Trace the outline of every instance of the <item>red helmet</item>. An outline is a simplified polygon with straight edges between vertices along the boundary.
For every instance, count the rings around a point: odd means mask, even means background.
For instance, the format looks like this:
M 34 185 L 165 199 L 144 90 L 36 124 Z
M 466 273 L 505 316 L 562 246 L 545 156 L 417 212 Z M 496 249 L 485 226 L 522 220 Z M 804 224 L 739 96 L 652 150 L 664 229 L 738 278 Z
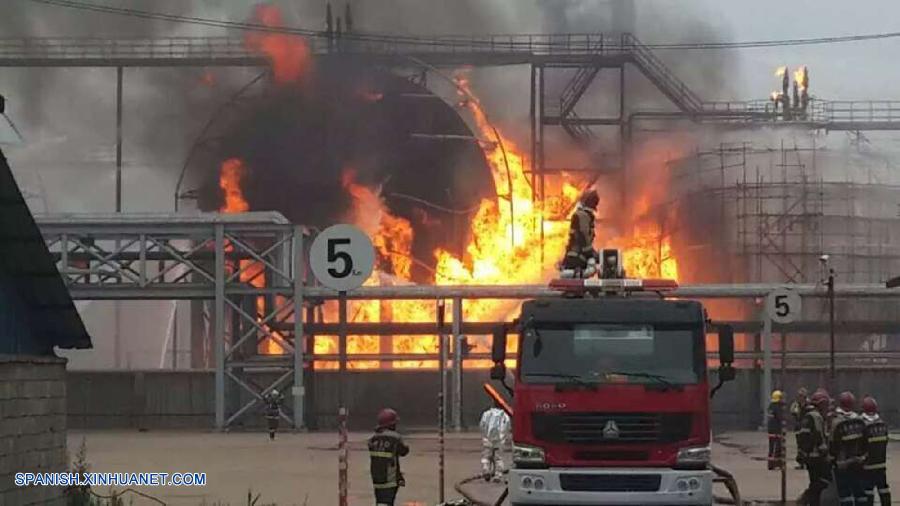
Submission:
M 386 408 L 381 410 L 378 414 L 377 419 L 377 428 L 381 429 L 393 427 L 397 424 L 399 418 L 397 413 L 394 409 Z
M 818 390 L 810 397 L 810 403 L 816 407 L 827 406 L 830 401 L 829 395 L 822 390 Z
M 871 415 L 878 413 L 878 406 L 877 402 L 874 398 L 870 396 L 866 396 L 862 402 L 862 408 L 865 413 Z
M 856 401 L 855 397 L 852 392 L 846 391 L 840 394 L 838 401 L 840 408 L 846 411 L 853 411 L 856 405 Z

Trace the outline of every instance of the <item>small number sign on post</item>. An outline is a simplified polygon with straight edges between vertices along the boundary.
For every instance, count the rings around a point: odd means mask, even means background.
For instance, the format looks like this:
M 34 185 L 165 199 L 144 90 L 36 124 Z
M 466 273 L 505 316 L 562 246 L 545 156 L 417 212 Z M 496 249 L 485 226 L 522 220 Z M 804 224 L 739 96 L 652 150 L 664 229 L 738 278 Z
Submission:
M 374 266 L 374 249 L 370 238 L 359 229 L 351 225 L 342 224 L 332 226 L 321 232 L 314 241 L 310 250 L 310 267 L 317 280 L 326 287 L 342 292 L 356 289 L 363 285 L 372 273 Z
M 772 322 L 780 324 L 788 324 L 794 322 L 801 313 L 801 297 L 794 291 L 787 288 L 779 288 L 767 294 L 766 303 L 766 309 L 768 316 Z

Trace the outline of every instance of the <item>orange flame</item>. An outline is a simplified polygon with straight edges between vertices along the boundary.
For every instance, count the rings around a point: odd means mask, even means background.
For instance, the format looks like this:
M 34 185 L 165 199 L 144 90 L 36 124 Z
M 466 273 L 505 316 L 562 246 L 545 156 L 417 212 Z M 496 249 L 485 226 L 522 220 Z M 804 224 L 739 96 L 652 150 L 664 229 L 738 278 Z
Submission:
M 230 213 L 248 212 L 249 208 L 249 203 L 245 200 L 241 186 L 241 182 L 246 172 L 245 166 L 241 160 L 236 158 L 226 159 L 221 165 L 220 170 L 220 180 L 219 184 L 224 194 L 224 202 L 219 212 Z
M 806 66 L 802 64 L 794 73 L 794 79 L 797 83 L 800 91 L 807 91 L 808 87 L 808 70 Z
M 568 233 L 568 218 L 582 190 L 577 181 L 565 174 L 556 184 L 555 196 L 542 207 L 533 194 L 526 157 L 518 146 L 490 124 L 477 98 L 472 95 L 467 81 L 463 78 L 459 80 L 464 105 L 470 112 L 497 190 L 496 198 L 483 200 L 471 220 L 470 237 L 462 257 L 440 248 L 435 251 L 434 283 L 440 285 L 457 284 L 519 284 L 544 283 L 555 275 L 555 264 L 563 255 Z M 411 278 L 413 230 L 409 221 L 392 214 L 381 196 L 379 187 L 369 187 L 359 183 L 353 170 L 348 168 L 342 175 L 342 182 L 353 203 L 344 219 L 357 225 L 372 237 L 378 256 L 378 268 L 366 285 L 406 284 Z M 665 185 L 648 184 L 640 190 L 627 223 L 628 233 L 622 237 L 600 237 L 597 243 L 622 248 L 625 267 L 630 276 L 678 278 L 679 271 L 670 238 L 663 234 L 659 225 L 651 218 L 651 201 L 658 202 Z M 435 354 L 438 349 L 437 336 L 349 336 L 347 341 L 348 367 L 353 369 L 437 367 L 435 360 L 385 361 L 351 359 L 356 354 Z M 350 301 L 348 305 L 348 321 L 353 322 L 433 322 L 436 317 L 435 301 Z M 513 301 L 471 300 L 464 303 L 463 312 L 466 321 L 504 321 L 520 304 Z M 248 209 L 230 202 L 238 202 L 243 167 L 239 160 L 223 163 L 222 179 L 226 197 L 225 209 Z M 317 355 L 338 353 L 336 336 L 316 336 L 314 349 Z M 475 353 L 489 351 L 489 339 L 469 337 Z M 337 317 L 336 303 L 325 305 L 325 322 L 335 322 Z M 466 367 L 488 367 L 491 361 L 470 360 Z M 337 362 L 316 361 L 316 368 L 335 369 Z M 663 161 L 656 157 L 643 162 L 657 170 Z M 278 352 L 277 342 L 265 349 Z M 510 340 L 510 351 L 515 351 L 515 340 Z
M 275 82 L 281 84 L 296 82 L 301 78 L 311 62 L 311 52 L 305 40 L 299 36 L 285 33 L 263 32 L 249 32 L 245 38 L 245 45 L 251 50 L 263 54 L 269 61 L 272 67 Z M 262 4 L 255 7 L 254 21 L 259 24 L 274 28 L 284 27 L 281 11 L 276 6 L 269 4 Z

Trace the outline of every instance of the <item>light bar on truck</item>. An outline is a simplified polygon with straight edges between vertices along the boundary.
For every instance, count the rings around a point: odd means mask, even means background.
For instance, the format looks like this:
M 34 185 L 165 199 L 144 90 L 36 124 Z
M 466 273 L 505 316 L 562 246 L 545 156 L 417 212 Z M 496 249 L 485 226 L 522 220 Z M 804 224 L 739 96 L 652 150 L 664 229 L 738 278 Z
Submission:
M 676 281 L 668 279 L 610 279 L 589 278 L 585 279 L 555 279 L 550 282 L 549 288 L 565 292 L 605 291 L 610 292 L 632 292 L 649 291 L 653 292 L 666 291 L 677 289 L 678 285 Z

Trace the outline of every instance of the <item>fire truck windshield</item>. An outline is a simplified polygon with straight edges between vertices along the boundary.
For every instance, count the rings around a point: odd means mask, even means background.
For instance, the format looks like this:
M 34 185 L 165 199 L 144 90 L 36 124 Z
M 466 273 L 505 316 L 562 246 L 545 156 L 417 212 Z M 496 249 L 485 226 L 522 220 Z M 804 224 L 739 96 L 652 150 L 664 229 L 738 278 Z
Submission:
M 696 384 L 703 375 L 705 365 L 701 330 L 686 325 L 672 326 L 656 326 L 648 324 L 619 325 L 597 324 L 539 324 L 524 331 L 521 348 L 520 379 L 527 383 L 627 383 Z

